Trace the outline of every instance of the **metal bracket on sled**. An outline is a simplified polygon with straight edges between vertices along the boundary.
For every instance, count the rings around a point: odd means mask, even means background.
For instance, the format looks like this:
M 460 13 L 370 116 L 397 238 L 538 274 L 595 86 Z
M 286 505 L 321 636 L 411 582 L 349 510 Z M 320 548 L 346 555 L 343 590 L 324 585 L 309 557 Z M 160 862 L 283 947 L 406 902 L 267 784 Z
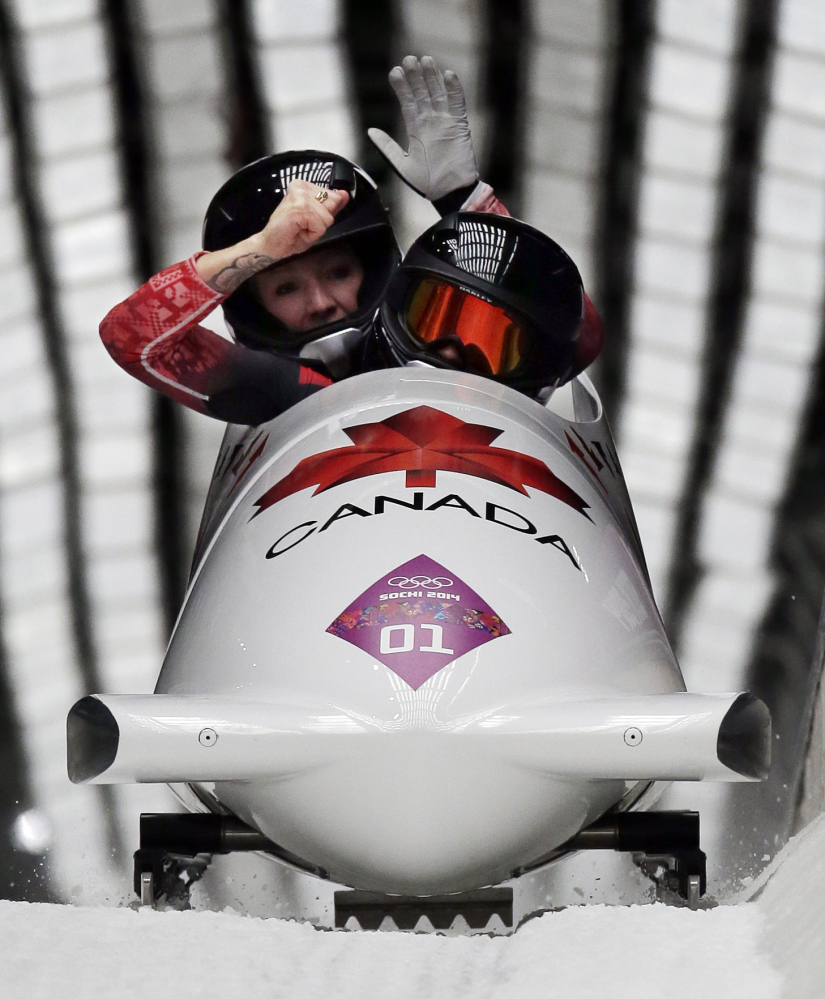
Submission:
M 706 855 L 699 847 L 700 817 L 697 811 L 662 811 L 658 812 L 622 812 L 604 816 L 581 831 L 552 853 L 513 872 L 513 876 L 525 874 L 567 852 L 605 849 L 643 855 L 645 859 L 640 866 L 646 870 L 657 862 L 666 869 L 665 886 L 675 890 L 695 909 L 706 890 Z
M 162 896 L 184 907 L 188 905 L 188 888 L 204 874 L 213 854 L 262 851 L 270 853 L 289 864 L 321 878 L 328 879 L 330 874 L 322 868 L 313 866 L 296 857 L 253 828 L 233 817 L 211 813 L 145 813 L 140 815 L 140 848 L 134 853 L 134 888 L 142 904 L 152 905 Z
M 345 928 L 350 917 L 355 917 L 362 930 L 378 930 L 388 916 L 399 930 L 413 930 L 422 917 L 428 917 L 434 930 L 448 930 L 458 916 L 462 916 L 470 929 L 485 929 L 493 916 L 497 915 L 506 929 L 513 927 L 513 890 L 509 888 L 490 888 L 439 896 L 396 896 L 357 890 L 334 892 L 335 928 Z

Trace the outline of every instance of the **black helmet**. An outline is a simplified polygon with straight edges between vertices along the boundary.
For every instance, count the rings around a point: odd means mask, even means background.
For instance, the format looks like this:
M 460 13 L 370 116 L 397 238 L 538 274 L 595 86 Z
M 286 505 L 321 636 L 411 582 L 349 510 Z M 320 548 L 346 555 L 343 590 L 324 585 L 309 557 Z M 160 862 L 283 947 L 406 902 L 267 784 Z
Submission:
M 205 216 L 202 239 L 204 250 L 225 249 L 262 230 L 285 194 L 291 180 L 302 179 L 324 187 L 347 190 L 351 198 L 324 235 L 306 253 L 346 241 L 357 253 L 365 273 L 355 313 L 309 331 L 295 332 L 271 314 L 255 299 L 246 282 L 223 303 L 224 315 L 237 340 L 249 347 L 299 357 L 334 374 L 347 373 L 347 358 L 369 330 L 392 275 L 401 257 L 387 214 L 380 201 L 375 183 L 361 168 L 342 157 L 320 150 L 286 152 L 265 157 L 245 166 L 226 181 L 213 198 Z
M 410 248 L 390 285 L 376 331 L 378 345 L 390 363 L 401 364 L 418 361 L 442 367 L 476 371 L 533 396 L 549 386 L 561 385 L 576 373 L 576 343 L 585 314 L 586 300 L 579 271 L 566 252 L 545 234 L 515 218 L 472 212 L 449 214 L 424 233 Z

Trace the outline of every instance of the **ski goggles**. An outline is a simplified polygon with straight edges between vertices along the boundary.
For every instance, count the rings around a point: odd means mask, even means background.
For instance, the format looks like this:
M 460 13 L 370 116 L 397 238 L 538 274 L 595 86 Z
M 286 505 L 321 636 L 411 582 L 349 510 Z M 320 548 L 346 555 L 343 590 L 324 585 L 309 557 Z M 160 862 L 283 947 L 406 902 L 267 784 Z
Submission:
M 474 370 L 487 374 L 502 376 L 512 373 L 523 360 L 528 348 L 529 338 L 526 325 L 509 314 L 502 308 L 437 278 L 423 278 L 409 296 L 402 317 L 407 332 L 423 345 L 432 345 L 436 349 L 440 340 L 446 342 L 446 338 L 457 338 L 464 347 L 464 356 Z

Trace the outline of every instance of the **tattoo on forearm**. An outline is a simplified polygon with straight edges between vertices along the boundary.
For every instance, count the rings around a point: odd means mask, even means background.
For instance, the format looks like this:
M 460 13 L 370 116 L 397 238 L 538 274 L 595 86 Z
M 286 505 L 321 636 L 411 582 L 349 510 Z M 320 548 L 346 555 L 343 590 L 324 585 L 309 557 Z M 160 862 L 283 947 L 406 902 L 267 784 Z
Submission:
M 212 277 L 207 280 L 206 284 L 215 291 L 221 294 L 227 295 L 232 293 L 244 282 L 254 275 L 278 262 L 277 258 L 273 258 L 262 254 L 250 253 L 238 257 Z

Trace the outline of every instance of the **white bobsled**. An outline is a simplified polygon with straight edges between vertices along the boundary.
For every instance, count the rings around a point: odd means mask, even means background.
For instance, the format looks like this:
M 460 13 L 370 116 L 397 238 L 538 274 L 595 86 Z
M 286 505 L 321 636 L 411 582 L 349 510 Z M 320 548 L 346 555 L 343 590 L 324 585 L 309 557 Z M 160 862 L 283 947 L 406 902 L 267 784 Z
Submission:
M 763 705 L 748 695 L 687 693 L 652 596 L 629 499 L 598 397 L 584 375 L 555 393 L 550 409 L 482 377 L 415 367 L 371 373 L 325 388 L 264 427 L 229 429 L 217 465 L 189 588 L 153 696 L 99 695 L 79 702 L 69 716 L 69 774 L 78 783 L 184 782 L 297 859 L 358 890 L 420 896 L 464 891 L 499 883 L 561 846 L 610 810 L 619 811 L 638 798 L 640 781 L 761 780 L 768 770 L 770 720 Z

